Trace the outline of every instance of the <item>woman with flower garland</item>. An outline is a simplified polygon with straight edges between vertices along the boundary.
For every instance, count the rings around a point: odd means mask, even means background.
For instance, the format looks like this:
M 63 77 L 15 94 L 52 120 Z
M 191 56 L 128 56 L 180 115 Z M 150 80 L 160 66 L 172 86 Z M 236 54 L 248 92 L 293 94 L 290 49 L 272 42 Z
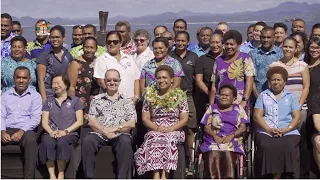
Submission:
M 161 65 L 155 71 L 157 86 L 153 85 L 147 88 L 144 93 L 144 99 L 142 119 L 145 125 L 148 129 L 148 133 L 144 137 L 144 142 L 134 155 L 137 168 L 138 174 L 141 175 L 149 171 L 153 171 L 153 179 L 166 179 L 170 170 L 177 170 L 178 157 L 177 144 L 185 142 L 185 134 L 182 128 L 187 124 L 188 118 L 188 106 L 186 93 L 178 88 L 172 88 L 174 73 L 173 69 L 166 65 Z

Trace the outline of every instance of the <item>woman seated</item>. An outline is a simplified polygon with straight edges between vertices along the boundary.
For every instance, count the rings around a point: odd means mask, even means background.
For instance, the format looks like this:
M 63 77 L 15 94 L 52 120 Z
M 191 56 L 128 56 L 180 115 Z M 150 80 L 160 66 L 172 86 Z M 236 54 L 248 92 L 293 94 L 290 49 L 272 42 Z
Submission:
M 172 88 L 174 73 L 173 69 L 166 65 L 161 65 L 155 71 L 157 87 L 152 85 L 145 89 L 144 98 L 143 111 L 142 118 L 144 123 L 148 129 L 148 133 L 144 137 L 144 142 L 134 155 L 137 168 L 138 174 L 141 175 L 148 171 L 153 171 L 153 179 L 166 179 L 170 170 L 177 170 L 178 157 L 177 144 L 182 144 L 185 140 L 185 134 L 182 128 L 187 124 L 188 118 L 188 106 L 186 93 L 178 88 Z
M 76 131 L 83 123 L 83 108 L 82 103 L 78 97 L 68 95 L 67 91 L 70 85 L 69 80 L 65 76 L 60 74 L 57 74 L 52 77 L 52 90 L 54 91 L 55 95 L 47 98 L 43 105 L 42 121 L 42 125 L 45 132 L 41 138 L 41 142 L 39 146 L 39 159 L 42 164 L 46 163 L 50 177 L 50 179 L 56 179 L 55 170 L 55 161 L 57 161 L 58 171 L 58 179 L 64 179 L 64 171 L 67 163 L 71 158 L 73 147 L 78 141 L 79 135 Z
M 278 66 L 272 67 L 267 71 L 267 77 L 270 88 L 262 92 L 257 99 L 254 110 L 254 119 L 259 128 L 255 138 L 255 143 L 257 147 L 255 172 L 257 177 L 280 178 L 288 177 L 293 178 L 300 178 L 299 169 L 300 169 L 299 156 L 299 149 L 300 135 L 297 129 L 300 121 L 300 112 L 301 108 L 296 95 L 290 91 L 284 89 L 288 78 L 288 72 L 283 67 Z
M 246 130 L 246 126 L 250 123 L 245 111 L 241 105 L 232 103 L 237 99 L 237 89 L 233 85 L 225 84 L 220 87 L 218 102 L 217 104 L 212 104 L 207 110 L 200 123 L 204 125 L 204 131 L 203 142 L 200 148 L 204 154 L 205 168 L 205 178 L 218 179 L 226 179 L 235 178 L 235 169 L 236 163 L 240 155 L 245 155 L 243 145 L 243 134 Z

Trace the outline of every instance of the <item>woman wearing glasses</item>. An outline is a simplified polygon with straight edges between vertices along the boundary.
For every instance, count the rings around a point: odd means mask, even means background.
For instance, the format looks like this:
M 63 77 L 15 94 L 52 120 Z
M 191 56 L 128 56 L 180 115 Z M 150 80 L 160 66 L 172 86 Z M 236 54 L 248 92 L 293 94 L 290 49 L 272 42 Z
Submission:
M 270 88 L 262 92 L 257 99 L 254 110 L 254 119 L 259 128 L 255 138 L 257 148 L 256 157 L 256 165 L 255 170 L 257 178 L 265 177 L 266 178 L 300 178 L 299 148 L 300 136 L 299 132 L 297 129 L 299 125 L 301 113 L 300 112 L 301 108 L 297 96 L 292 92 L 284 89 L 288 79 L 288 73 L 286 69 L 280 66 L 276 66 L 270 68 L 267 72 L 267 77 Z
M 105 74 L 108 69 L 115 69 L 120 72 L 121 82 L 119 88 L 119 93 L 126 97 L 134 99 L 133 100 L 136 104 L 140 96 L 139 95 L 139 79 L 140 71 L 137 66 L 132 56 L 124 54 L 120 49 L 122 42 L 122 37 L 119 32 L 115 31 L 110 31 L 106 37 L 106 42 L 107 52 L 103 54 L 97 58 L 94 67 L 94 78 L 96 78 L 99 86 L 105 91 L 106 87 L 104 80 Z
M 152 51 L 149 46 L 150 40 L 150 34 L 144 29 L 140 29 L 134 32 L 134 40 L 136 47 L 136 51 L 133 57 L 140 71 L 141 71 L 144 65 L 147 61 L 149 61 L 154 58 L 154 55 Z

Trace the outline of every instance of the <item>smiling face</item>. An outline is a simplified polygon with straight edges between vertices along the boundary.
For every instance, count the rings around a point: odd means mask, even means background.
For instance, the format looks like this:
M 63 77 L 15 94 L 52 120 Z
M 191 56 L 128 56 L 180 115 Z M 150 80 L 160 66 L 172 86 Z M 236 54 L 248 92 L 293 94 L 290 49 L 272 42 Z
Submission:
M 292 37 L 297 41 L 297 46 L 296 51 L 297 55 L 300 55 L 303 51 L 304 53 L 304 47 L 305 49 L 302 37 L 298 35 Z
M 187 29 L 186 25 L 183 21 L 179 21 L 175 23 L 173 29 L 176 35 L 177 31 L 178 32 L 186 31 Z
M 116 55 L 120 52 L 121 42 L 119 37 L 117 37 L 119 36 L 115 34 L 111 34 L 107 39 L 106 44 L 107 44 L 107 48 L 108 52 L 112 55 Z
M 269 83 L 274 94 L 278 94 L 281 93 L 284 88 L 284 87 L 286 83 L 281 74 L 273 74 L 270 79 L 269 82 Z
M 11 57 L 16 60 L 20 60 L 23 59 L 24 55 L 25 57 L 26 52 L 26 48 L 22 41 L 15 41 L 12 43 L 11 50 Z
M 178 34 L 176 37 L 175 41 L 176 43 L 176 49 L 178 50 L 185 51 L 187 49 L 188 45 L 188 43 L 189 43 L 186 35 L 184 34 Z
M 292 59 L 293 58 L 296 51 L 296 42 L 292 40 L 288 39 L 284 41 L 283 46 L 282 48 L 284 57 L 288 59 Z
M 275 42 L 279 43 L 279 44 L 283 43 L 284 39 L 287 37 L 287 33 L 285 31 L 282 27 L 277 27 L 275 30 Z
M 225 51 L 227 56 L 232 57 L 238 52 L 239 45 L 238 45 L 234 39 L 228 39 L 225 43 Z
M 256 41 L 260 41 L 261 32 L 264 27 L 260 25 L 256 25 L 254 28 L 253 33 L 253 39 Z
M 73 43 L 77 45 L 81 44 L 83 39 L 82 30 L 81 28 L 76 28 L 75 30 L 74 28 L 72 35 Z
M 93 59 L 95 58 L 95 54 L 97 50 L 97 46 L 96 41 L 88 39 L 88 40 L 85 41 L 83 45 L 83 50 L 84 54 L 83 55 L 84 59 Z
M 163 60 L 168 54 L 168 49 L 163 42 L 154 42 L 153 45 L 153 52 L 156 60 Z
M 210 51 L 214 54 L 219 54 L 221 53 L 223 49 L 222 38 L 221 36 L 217 34 L 213 34 L 212 36 L 211 34 L 210 41 Z
M 91 37 L 95 37 L 96 34 L 95 33 L 94 28 L 90 27 L 85 27 L 84 29 L 83 27 L 82 34 L 82 38 Z
M 249 29 L 248 27 L 247 34 L 247 41 L 251 41 L 253 38 L 253 33 L 254 27 L 250 27 Z
M 172 79 L 167 71 L 164 70 L 162 71 L 157 72 L 156 77 L 156 82 L 159 89 L 160 90 L 166 90 L 171 87 L 172 81 L 173 83 L 173 79 Z
M 310 44 L 308 52 L 309 54 L 312 59 L 319 59 L 320 57 L 320 46 L 314 42 Z
M 11 32 L 12 28 L 12 23 L 10 19 L 6 18 L 1 18 L 1 37 L 2 37 L 1 39 L 3 40 L 9 36 Z
M 140 35 L 138 36 L 134 39 L 135 44 L 137 49 L 135 50 L 139 53 L 140 53 L 146 50 L 148 46 L 149 42 L 149 40 L 145 37 Z
M 16 70 L 14 76 L 15 85 L 15 89 L 18 93 L 19 90 L 19 92 L 23 92 L 27 89 L 29 84 L 31 80 L 31 78 L 28 70 Z
M 221 24 L 217 26 L 217 29 L 221 30 L 223 33 L 224 35 L 229 29 L 229 27 L 225 24 Z
M 200 43 L 203 45 L 209 45 L 210 43 L 210 37 L 212 34 L 213 33 L 212 30 L 208 29 L 204 29 L 206 30 L 201 30 L 199 35 Z
M 52 47 L 55 48 L 62 47 L 65 37 L 63 36 L 62 35 L 60 31 L 58 30 L 54 30 L 50 33 L 49 38 L 50 42 Z
M 120 84 L 121 80 L 118 72 L 114 70 L 109 70 L 111 71 L 107 71 L 105 77 L 105 82 L 107 90 L 107 91 L 114 92 L 118 91 L 118 88 Z
M 58 76 L 52 79 L 52 90 L 53 90 L 55 94 L 60 95 L 58 94 L 66 93 L 67 91 L 67 87 L 63 80 L 62 81 L 62 77 L 60 76 Z

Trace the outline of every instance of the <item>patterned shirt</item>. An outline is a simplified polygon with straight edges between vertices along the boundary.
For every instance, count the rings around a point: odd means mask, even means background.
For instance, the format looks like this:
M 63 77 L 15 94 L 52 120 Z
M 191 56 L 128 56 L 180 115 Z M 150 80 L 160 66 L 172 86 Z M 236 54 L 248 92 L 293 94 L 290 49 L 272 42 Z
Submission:
M 251 50 L 255 49 L 254 45 L 253 47 L 252 41 L 250 41 L 240 46 L 239 50 L 241 51 L 239 52 L 243 52 L 248 54 Z
M 254 108 L 258 109 L 262 109 L 264 112 L 263 118 L 266 122 L 267 125 L 271 128 L 275 128 L 279 129 L 288 127 L 290 123 L 292 120 L 292 112 L 294 111 L 301 110 L 301 108 L 297 98 L 293 93 L 285 89 L 283 91 L 279 99 L 276 99 L 273 93 L 268 89 L 264 91 L 259 95 Z M 292 131 L 284 135 L 300 135 L 298 130 L 296 129 Z M 258 131 L 259 133 L 263 133 L 267 135 L 272 136 L 260 128 Z
M 157 66 L 156 61 L 154 58 L 146 63 L 142 69 L 140 79 L 146 79 L 146 87 L 157 84 L 156 83 L 156 80 L 155 73 Z M 185 76 L 181 63 L 177 60 L 169 56 L 166 56 L 168 57 L 164 60 L 163 65 L 167 65 L 171 67 L 173 69 L 174 73 L 174 77 L 181 77 Z
M 4 57 L 10 56 L 11 52 L 11 39 L 16 36 L 17 36 L 17 35 L 11 32 L 9 36 L 9 37 L 4 40 L 1 39 L 1 59 L 6 58 Z
M 83 45 L 79 45 L 77 46 L 72 48 L 70 52 L 70 53 L 74 59 L 75 58 L 76 58 L 82 55 L 83 55 L 84 51 L 83 53 Z M 97 57 L 98 57 L 106 52 L 106 48 L 98 45 L 98 48 L 95 54 L 96 56 Z
M 192 51 L 198 55 L 198 57 L 199 57 L 207 53 L 208 53 L 209 49 L 205 50 L 198 44 L 199 45 L 196 45 L 194 50 Z
M 282 58 L 283 57 L 283 53 L 282 49 L 276 46 L 272 46 L 274 47 L 268 52 L 264 52 L 262 48 L 261 47 L 254 49 L 253 50 L 249 52 L 249 56 L 251 57 L 256 71 L 255 82 L 258 93 L 260 93 L 265 90 L 268 89 L 268 84 L 266 74 L 269 67 L 272 63 Z
M 136 46 L 132 39 L 130 41 L 126 46 L 120 47 L 120 50 L 125 54 L 129 55 L 133 55 L 136 51 Z
M 43 52 L 50 49 L 51 47 L 51 45 L 49 41 L 48 41 L 43 45 L 36 40 L 33 41 L 29 42 L 28 43 L 27 47 L 26 49 L 28 53 L 29 55 L 30 53 L 30 59 L 36 58 Z
M 128 121 L 133 120 L 137 121 L 137 116 L 136 112 L 135 107 L 132 100 L 128 98 L 124 98 L 121 94 L 113 101 L 111 100 L 107 94 L 108 93 L 103 93 L 105 94 L 100 94 L 94 97 L 90 104 L 89 114 L 89 118 L 95 118 L 100 125 L 106 128 L 118 126 L 123 123 Z M 107 137 L 106 137 L 101 134 L 96 132 L 91 132 L 97 134 L 101 139 L 107 140 Z M 116 134 L 119 135 L 121 134 Z

